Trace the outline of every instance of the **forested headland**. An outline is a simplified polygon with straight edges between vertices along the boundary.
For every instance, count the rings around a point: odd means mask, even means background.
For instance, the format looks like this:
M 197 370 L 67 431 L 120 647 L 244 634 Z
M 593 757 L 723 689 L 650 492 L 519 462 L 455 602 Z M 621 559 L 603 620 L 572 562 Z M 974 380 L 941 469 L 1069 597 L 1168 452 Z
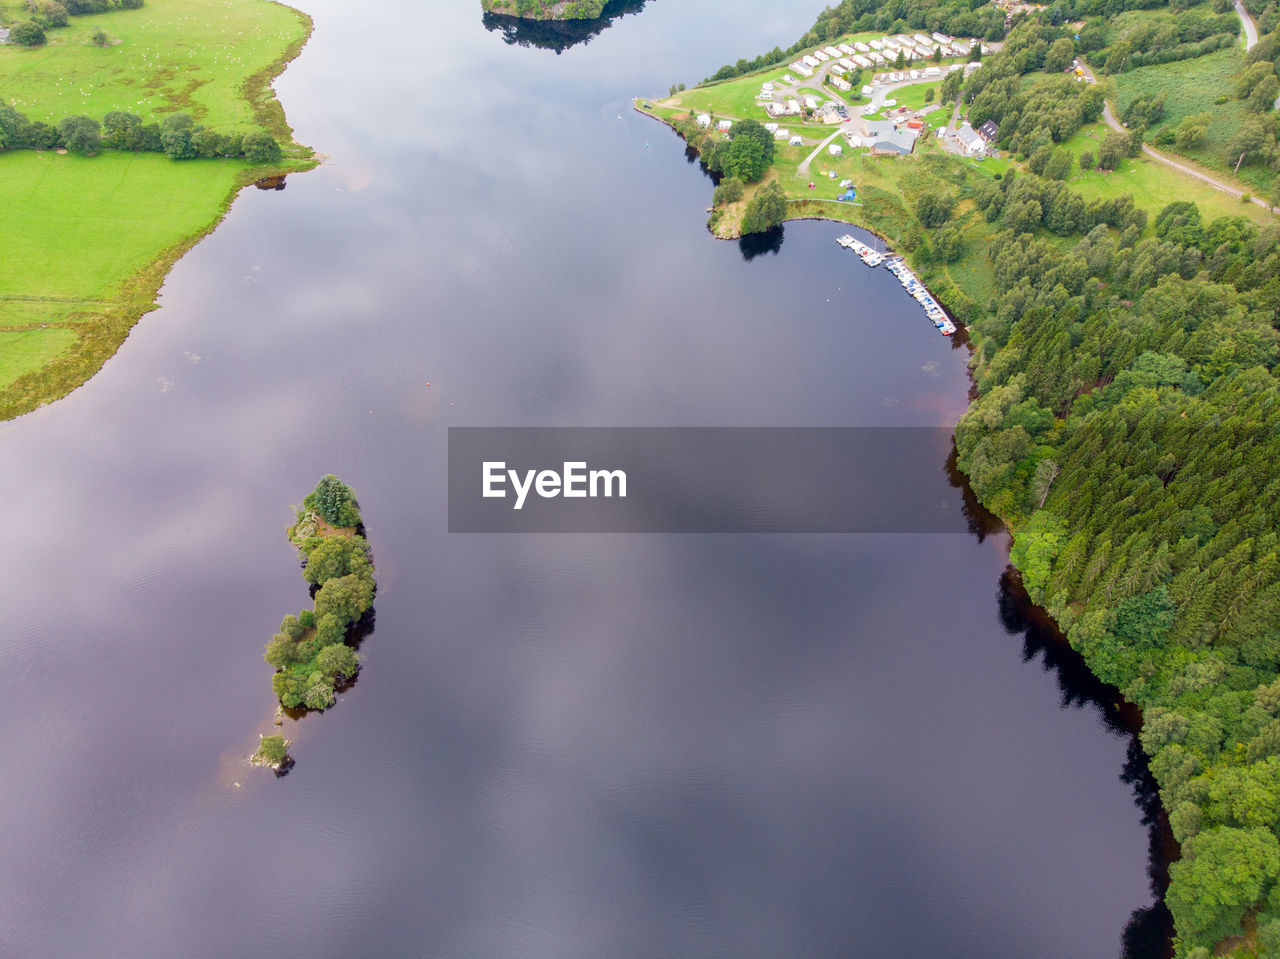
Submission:
M 718 179 L 717 208 L 769 190 L 785 195 L 785 217 L 822 216 L 867 226 L 897 245 L 946 307 L 967 326 L 976 396 L 955 430 L 959 462 L 979 500 L 1002 518 L 1013 533 L 1012 559 L 1031 597 L 1049 611 L 1094 673 L 1143 710 L 1141 740 L 1182 855 L 1171 866 L 1167 896 L 1180 958 L 1280 956 L 1280 372 L 1280 219 L 1250 201 L 1254 196 L 1280 203 L 1279 16 L 1275 0 L 1249 0 L 1260 40 L 1247 52 L 1230 3 L 1144 0 L 1068 0 L 997 22 L 990 7 L 930 0 L 847 0 L 825 10 L 797 45 L 718 70 L 715 79 L 647 110 L 680 130 Z M 868 30 L 885 35 L 937 30 L 1001 43 L 967 79 L 956 73 L 936 86 L 948 115 L 957 101 L 972 125 L 995 121 L 999 156 L 981 161 L 945 153 L 926 140 L 910 157 L 856 156 L 822 162 L 857 184 L 861 207 L 813 195 L 794 168 L 803 153 L 779 148 L 754 189 L 738 166 L 755 158 L 755 149 L 693 125 L 691 101 L 753 134 L 750 98 L 735 100 L 735 82 L 756 89 L 797 54 Z M 1147 143 L 1246 192 L 1234 197 L 1143 154 Z M 1127 125 L 1119 132 L 1103 124 L 1106 103 Z M 1078 58 L 1098 76 L 1093 85 L 1072 67 Z

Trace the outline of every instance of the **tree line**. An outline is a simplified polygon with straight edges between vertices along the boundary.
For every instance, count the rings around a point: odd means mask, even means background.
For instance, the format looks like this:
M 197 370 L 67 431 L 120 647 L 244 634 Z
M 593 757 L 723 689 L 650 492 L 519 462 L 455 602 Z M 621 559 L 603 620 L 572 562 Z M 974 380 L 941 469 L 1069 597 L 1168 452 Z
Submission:
M 137 115 L 121 111 L 108 111 L 101 123 L 85 115 L 68 116 L 53 124 L 31 120 L 8 104 L 0 101 L 0 150 L 29 149 L 41 150 L 58 149 L 89 156 L 105 149 L 135 152 L 158 152 L 177 160 L 218 157 L 243 159 L 256 164 L 278 163 L 283 154 L 279 143 L 268 133 L 261 131 L 225 134 L 197 124 L 190 115 L 182 112 L 168 114 L 160 122 L 145 122 Z

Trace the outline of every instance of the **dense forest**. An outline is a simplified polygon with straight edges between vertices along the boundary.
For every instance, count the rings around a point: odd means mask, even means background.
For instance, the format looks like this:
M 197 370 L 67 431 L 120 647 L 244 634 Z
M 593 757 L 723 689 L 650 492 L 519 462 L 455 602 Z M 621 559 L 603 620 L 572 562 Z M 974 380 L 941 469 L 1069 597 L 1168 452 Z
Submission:
M 996 145 L 1015 163 L 1001 176 L 932 152 L 913 158 L 897 179 L 901 193 L 862 184 L 863 218 L 906 252 L 942 299 L 969 327 L 976 398 L 956 428 L 958 460 L 978 498 L 1007 522 L 1014 534 L 1012 557 L 1030 596 L 1050 612 L 1095 674 L 1144 711 L 1141 739 L 1180 850 L 1167 890 L 1179 958 L 1280 956 L 1280 453 L 1280 224 L 1237 215 L 1206 217 L 1195 203 L 1171 194 L 1164 203 L 1074 185 L 1076 171 L 1121 169 L 1151 141 L 1225 173 L 1239 172 L 1280 203 L 1280 17 L 1275 0 L 1248 0 L 1260 38 L 1248 52 L 1241 49 L 1241 22 L 1228 0 L 1070 0 L 1008 18 L 992 6 L 945 0 L 846 0 L 825 10 L 796 46 L 722 68 L 716 79 L 747 73 L 848 33 L 934 31 L 1004 41 L 967 80 L 954 73 L 942 86 L 942 101 L 961 97 L 974 127 L 990 119 L 999 125 Z M 1099 120 L 1107 99 L 1128 127 L 1124 132 L 1082 128 Z M 700 146 L 730 175 L 728 142 Z M 1101 82 L 1083 83 L 1072 74 L 1077 57 L 1087 61 Z M 961 260 L 978 279 L 959 287 L 948 265 Z M 1132 75 L 1143 79 L 1123 101 L 1116 93 Z M 1202 103 L 1183 88 L 1211 91 Z
M 1012 555 L 1031 597 L 1049 610 L 1094 671 L 1144 710 L 1142 741 L 1183 856 L 1171 866 L 1167 903 L 1174 917 L 1178 955 L 1203 959 L 1224 943 L 1245 955 L 1280 955 L 1280 470 L 1280 338 L 1280 220 L 1262 227 L 1239 215 L 1206 220 L 1193 202 L 1175 200 L 1150 216 L 1126 197 L 1106 201 L 1081 195 L 1051 169 L 1064 141 L 1099 112 L 1099 88 L 1051 78 L 1025 83 L 1066 39 L 1053 10 L 1014 27 L 1004 50 L 974 75 L 964 90 L 973 118 L 1000 121 L 1002 145 L 1025 163 L 998 180 L 985 180 L 968 192 L 977 214 L 997 231 L 986 248 L 994 279 L 989 301 L 970 310 L 977 398 L 956 428 L 959 461 L 979 498 L 1016 531 Z M 1237 32 L 1227 18 L 1194 8 L 1168 11 L 1168 23 L 1145 39 L 1131 34 L 1097 49 L 1112 70 L 1124 71 L 1135 55 L 1174 61 L 1173 51 Z M 1144 127 L 1164 106 L 1154 97 L 1130 103 L 1131 134 L 1108 134 L 1098 153 L 1137 154 Z M 1275 77 L 1272 62 L 1251 56 L 1244 69 Z M 1275 50 L 1274 3 L 1268 33 L 1258 48 Z M 1259 117 L 1274 145 L 1275 114 Z

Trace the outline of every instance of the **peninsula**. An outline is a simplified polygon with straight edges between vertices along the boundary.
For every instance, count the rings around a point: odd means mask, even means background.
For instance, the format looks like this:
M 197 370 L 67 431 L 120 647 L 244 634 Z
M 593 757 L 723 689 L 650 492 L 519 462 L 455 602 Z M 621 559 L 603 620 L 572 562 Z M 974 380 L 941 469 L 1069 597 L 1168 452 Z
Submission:
M 723 67 L 701 84 L 635 103 L 637 109 L 677 129 L 717 181 L 709 226 L 724 238 L 774 229 L 787 219 L 818 217 L 856 224 L 889 241 L 967 334 L 975 391 L 955 431 L 958 460 L 979 500 L 1003 519 L 1013 534 L 1011 558 L 1033 600 L 1045 607 L 1095 674 L 1144 711 L 1141 741 L 1181 854 L 1158 889 L 1172 913 L 1178 958 L 1280 956 L 1280 483 L 1280 223 L 1271 206 L 1280 202 L 1280 20 L 1275 5 L 1115 0 L 1104 17 L 1092 3 L 974 5 L 950 0 L 841 0 L 794 46 Z
M 65 395 L 93 375 L 117 349 L 134 323 L 155 306 L 155 295 L 172 264 L 216 226 L 241 188 L 263 177 L 304 170 L 315 164 L 311 152 L 296 143 L 270 85 L 309 38 L 312 21 L 302 13 L 270 0 L 48 0 L 38 3 L 0 0 L 0 24 L 9 38 L 0 45 L 0 264 L 0 419 L 11 418 Z

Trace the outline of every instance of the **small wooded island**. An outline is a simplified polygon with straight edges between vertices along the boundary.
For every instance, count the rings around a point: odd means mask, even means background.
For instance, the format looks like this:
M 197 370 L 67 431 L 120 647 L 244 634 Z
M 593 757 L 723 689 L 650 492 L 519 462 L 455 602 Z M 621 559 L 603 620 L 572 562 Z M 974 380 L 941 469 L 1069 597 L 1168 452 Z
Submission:
M 283 709 L 324 710 L 336 702 L 335 690 L 351 680 L 359 669 L 359 659 L 352 644 L 357 627 L 371 610 L 376 587 L 373 566 L 355 495 L 342 481 L 332 474 L 324 476 L 296 511 L 296 521 L 288 530 L 289 539 L 299 548 L 303 577 L 311 586 L 315 607 L 285 616 L 278 631 L 266 646 L 264 657 L 276 670 L 271 685 Z M 279 769 L 287 760 L 287 743 L 279 736 L 264 737 L 252 761 Z
M 576 20 L 594 19 L 601 16 L 605 6 L 604 0 L 481 0 L 482 9 L 489 13 L 527 19 L 548 20 Z

